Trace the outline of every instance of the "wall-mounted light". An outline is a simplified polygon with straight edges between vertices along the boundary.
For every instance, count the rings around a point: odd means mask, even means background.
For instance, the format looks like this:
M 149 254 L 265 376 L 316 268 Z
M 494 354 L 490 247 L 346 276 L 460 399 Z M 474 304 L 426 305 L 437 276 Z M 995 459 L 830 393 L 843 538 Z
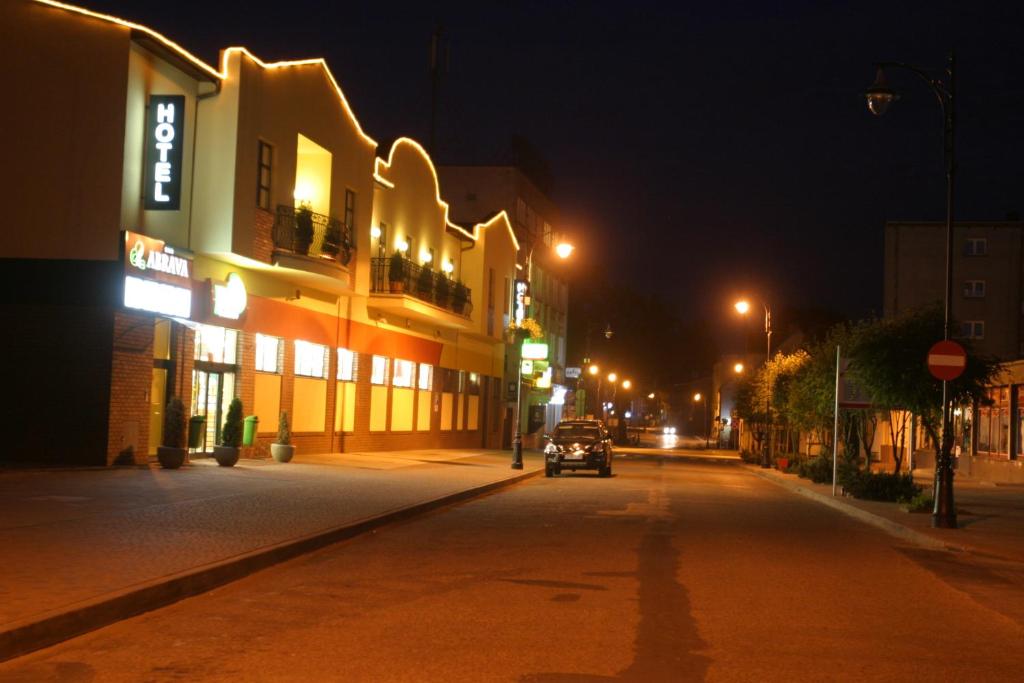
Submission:
M 433 259 L 433 254 L 429 250 L 425 249 L 421 249 L 420 254 L 420 260 L 424 263 L 431 263 Z
M 451 274 L 454 270 L 454 263 L 450 259 L 446 259 L 442 264 L 442 270 L 446 273 Z
M 379 226 L 372 226 L 370 232 L 372 239 L 379 239 L 381 235 L 381 230 Z
M 301 182 L 295 186 L 293 194 L 296 203 L 300 205 L 311 202 L 313 195 L 313 188 L 308 182 Z
M 396 239 L 396 247 L 400 252 L 404 253 L 408 251 L 410 246 L 408 241 L 400 237 Z

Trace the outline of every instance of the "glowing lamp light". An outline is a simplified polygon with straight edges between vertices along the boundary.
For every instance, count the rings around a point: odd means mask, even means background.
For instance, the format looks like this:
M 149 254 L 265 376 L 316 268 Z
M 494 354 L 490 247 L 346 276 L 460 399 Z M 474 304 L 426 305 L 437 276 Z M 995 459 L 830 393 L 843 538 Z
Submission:
M 631 381 L 627 379 L 622 382 L 622 388 L 626 390 L 630 389 L 632 385 Z
M 881 116 L 886 112 L 891 103 L 899 99 L 898 94 L 888 86 L 883 69 L 879 67 L 876 73 L 876 79 L 872 86 L 865 91 L 865 95 L 869 111 L 876 116 Z
M 693 399 L 695 402 L 699 402 L 702 398 L 702 394 L 698 392 L 694 394 Z
M 560 243 L 556 246 L 555 251 L 559 258 L 563 259 L 567 259 L 571 255 L 574 250 L 574 246 L 568 243 Z
M 379 239 L 382 233 L 379 226 L 372 226 L 370 232 L 371 237 L 374 239 Z
M 745 300 L 739 300 L 734 305 L 736 311 L 741 314 L 745 314 L 749 312 L 750 306 L 749 302 Z
M 441 269 L 442 267 L 443 272 L 450 274 L 454 271 L 454 263 L 450 260 L 445 260 L 442 264 Z
M 616 373 L 613 372 L 609 374 L 607 378 L 609 382 L 615 383 L 616 382 L 618 378 Z
M 423 263 L 430 263 L 433 259 L 433 255 L 429 251 L 425 249 L 421 249 L 420 258 Z
M 241 277 L 233 272 L 228 274 L 225 285 L 215 284 L 213 288 L 214 312 L 215 316 L 238 320 L 247 308 L 247 292 Z
M 410 247 L 409 242 L 403 238 L 399 237 L 396 241 L 396 247 L 400 252 L 404 253 L 408 251 Z
M 742 373 L 743 372 L 745 368 L 743 363 L 737 362 L 733 367 L 734 372 L 738 374 Z
M 596 365 L 590 365 L 588 369 L 588 372 L 592 375 L 597 375 L 599 372 L 599 367 Z
M 306 182 L 301 182 L 294 188 L 293 196 L 296 202 L 301 205 L 302 204 L 311 202 L 314 194 L 312 186 Z
M 630 419 L 632 417 L 632 413 L 631 411 L 627 411 L 623 414 L 626 419 Z
M 655 398 L 655 394 L 654 392 L 650 392 L 652 393 L 648 394 L 648 399 L 653 399 Z

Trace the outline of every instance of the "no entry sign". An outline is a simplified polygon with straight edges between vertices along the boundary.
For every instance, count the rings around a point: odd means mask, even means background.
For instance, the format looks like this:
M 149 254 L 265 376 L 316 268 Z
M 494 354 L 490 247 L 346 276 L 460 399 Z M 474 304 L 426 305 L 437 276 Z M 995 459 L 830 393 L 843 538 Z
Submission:
M 938 342 L 932 346 L 928 353 L 927 362 L 930 373 L 939 380 L 950 381 L 955 379 L 963 373 L 966 367 L 966 352 L 961 345 L 954 341 L 946 340 Z

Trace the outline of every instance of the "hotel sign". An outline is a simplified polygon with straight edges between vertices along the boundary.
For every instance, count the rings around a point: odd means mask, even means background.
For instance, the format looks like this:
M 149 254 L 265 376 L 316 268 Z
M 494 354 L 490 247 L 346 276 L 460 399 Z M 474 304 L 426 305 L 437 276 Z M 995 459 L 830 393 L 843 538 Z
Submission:
M 527 316 L 527 309 L 529 305 L 529 284 L 526 280 L 516 279 L 514 282 L 514 288 L 513 297 L 514 301 L 513 312 L 513 319 L 516 325 L 520 325 Z
M 191 259 L 160 240 L 129 231 L 123 231 L 123 247 L 125 274 L 124 307 L 187 319 L 191 317 L 192 301 Z
M 146 172 L 144 206 L 145 210 L 178 210 L 180 206 L 182 163 L 182 152 L 184 145 L 185 96 L 181 95 L 151 95 L 146 120 Z

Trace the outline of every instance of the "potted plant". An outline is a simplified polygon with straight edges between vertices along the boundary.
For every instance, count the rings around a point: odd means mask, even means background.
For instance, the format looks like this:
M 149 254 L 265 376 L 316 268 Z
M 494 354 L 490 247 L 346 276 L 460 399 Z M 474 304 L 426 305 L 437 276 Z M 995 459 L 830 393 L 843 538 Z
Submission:
M 186 428 L 185 409 L 183 403 L 179 397 L 175 396 L 170 399 L 165 410 L 164 417 L 162 445 L 157 447 L 157 456 L 161 467 L 168 469 L 177 469 L 183 465 L 187 456 L 187 450 L 185 446 L 185 432 Z
M 296 209 L 295 220 L 296 226 L 294 244 L 295 242 L 295 251 L 300 254 L 307 255 L 312 245 L 314 237 L 313 214 L 311 207 L 308 203 L 303 203 Z
M 445 307 L 448 305 L 450 290 L 450 282 L 448 277 L 442 275 L 437 278 L 435 293 L 435 300 L 438 306 Z
M 279 423 L 276 441 L 271 444 L 270 448 L 272 456 L 278 462 L 286 463 L 291 461 L 294 454 L 295 446 L 290 444 L 290 430 L 287 411 L 281 411 L 279 418 Z
M 237 396 L 231 401 L 221 435 L 221 444 L 214 447 L 214 455 L 219 465 L 225 467 L 231 467 L 237 463 L 239 456 L 239 450 L 242 443 L 243 431 L 242 402 Z
M 429 262 L 422 265 L 417 280 L 417 295 L 421 298 L 427 300 L 432 300 L 433 296 L 434 282 L 433 274 Z
M 452 293 L 452 305 L 453 309 L 456 313 L 461 315 L 464 311 L 469 298 L 469 290 L 461 280 L 457 280 L 454 285 Z
M 338 223 L 332 221 L 325 232 L 323 243 L 321 246 L 321 253 L 328 256 L 333 260 L 337 259 L 341 244 L 342 238 L 342 232 Z
M 389 287 L 391 293 L 402 293 L 404 290 L 406 269 L 404 257 L 400 251 L 396 250 L 390 260 L 388 272 Z

